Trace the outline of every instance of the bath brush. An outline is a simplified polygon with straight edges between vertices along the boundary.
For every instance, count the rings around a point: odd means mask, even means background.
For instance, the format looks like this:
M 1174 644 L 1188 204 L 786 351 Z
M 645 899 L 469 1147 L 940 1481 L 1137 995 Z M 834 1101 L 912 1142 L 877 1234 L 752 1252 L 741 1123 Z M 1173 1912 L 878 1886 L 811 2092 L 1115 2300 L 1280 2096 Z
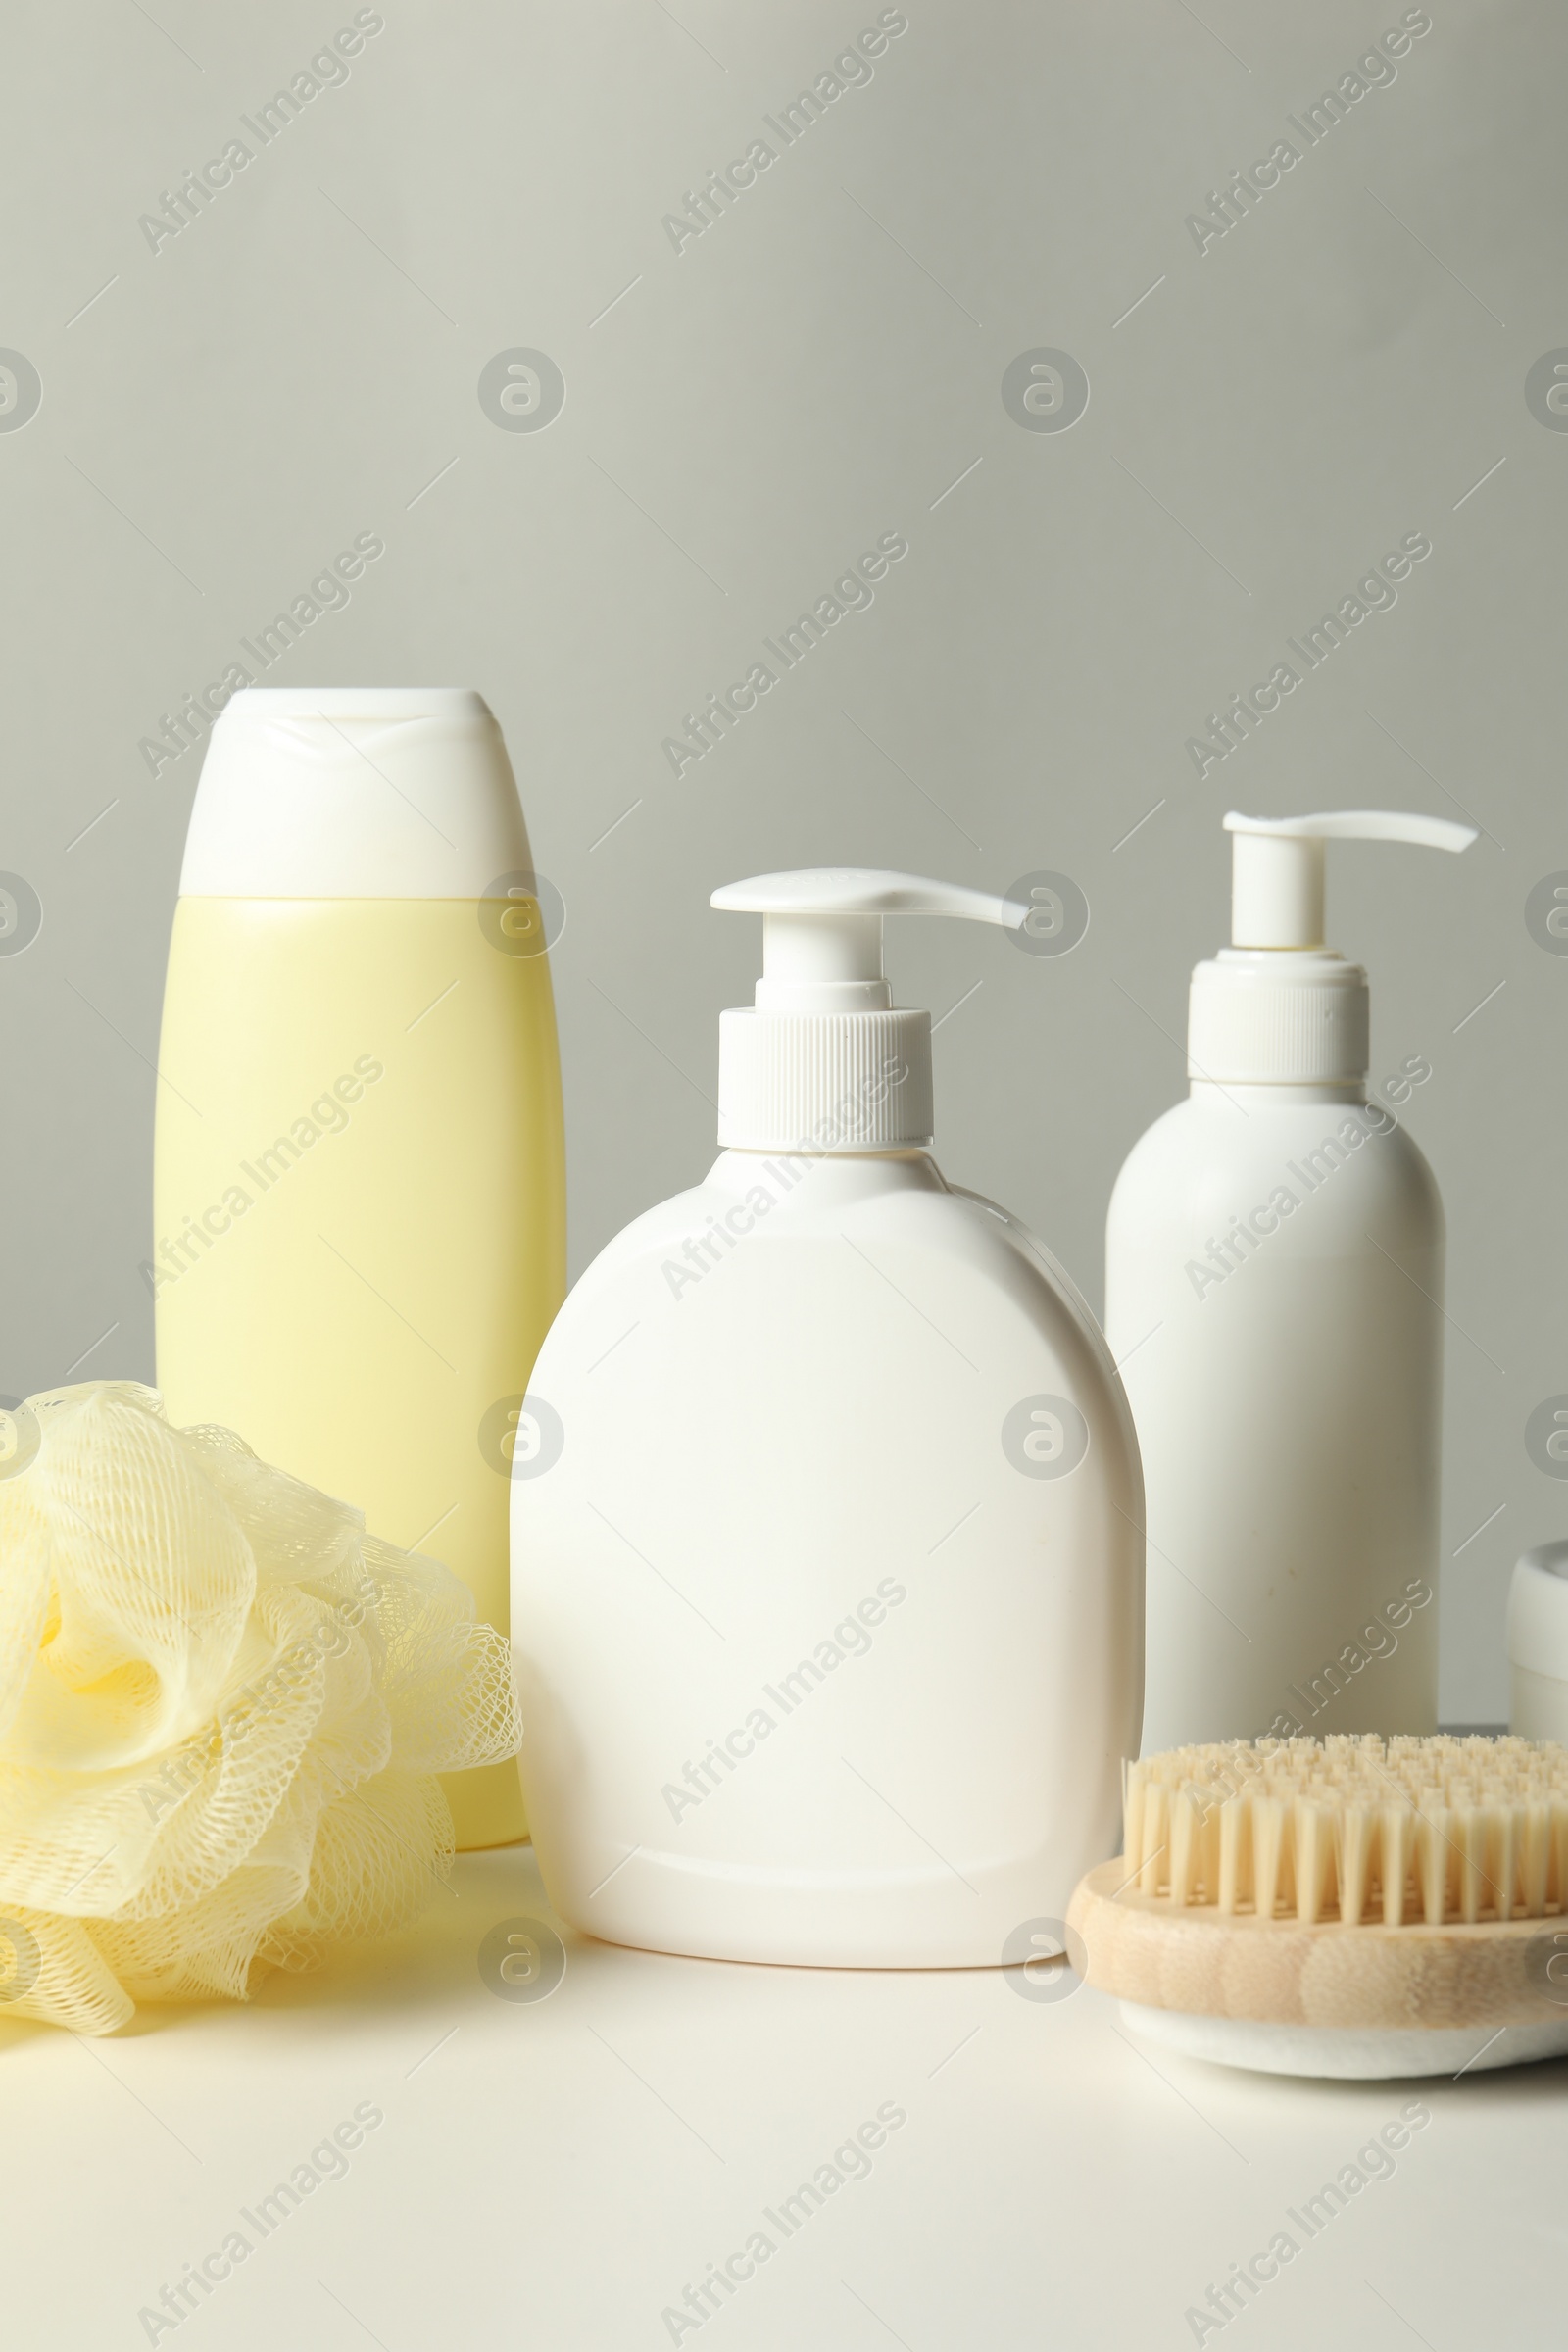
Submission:
M 1362 2079 L 1467 2073 L 1568 2053 L 1568 1748 L 1518 1738 L 1365 1735 L 1183 1746 L 1125 1768 L 1125 1855 L 1092 1869 L 1074 1892 L 1067 1925 L 1082 1939 L 1086 1980 L 1120 1999 L 1126 2024 L 1142 2037 L 1189 2055 L 1267 2072 Z

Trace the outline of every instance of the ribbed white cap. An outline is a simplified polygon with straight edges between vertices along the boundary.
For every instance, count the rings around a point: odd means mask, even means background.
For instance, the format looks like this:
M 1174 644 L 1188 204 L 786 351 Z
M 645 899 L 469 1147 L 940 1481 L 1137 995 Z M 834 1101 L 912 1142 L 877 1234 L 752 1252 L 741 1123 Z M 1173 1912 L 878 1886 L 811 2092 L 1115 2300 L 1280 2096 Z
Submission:
M 213 729 L 192 810 L 179 888 L 185 896 L 282 898 L 479 898 L 502 876 L 527 873 L 532 861 L 516 787 L 499 726 L 480 694 L 466 688 L 256 688 L 234 694 Z
M 923 1148 L 934 1140 L 930 1014 L 909 1008 L 808 1015 L 733 1007 L 720 1015 L 718 1143 L 725 1148 L 827 1153 Z
M 1364 1078 L 1369 1062 L 1369 995 L 1366 971 L 1330 952 L 1222 950 L 1215 959 L 1200 963 L 1193 971 L 1189 1012 L 1188 1076 L 1227 1083 L 1355 1083 Z

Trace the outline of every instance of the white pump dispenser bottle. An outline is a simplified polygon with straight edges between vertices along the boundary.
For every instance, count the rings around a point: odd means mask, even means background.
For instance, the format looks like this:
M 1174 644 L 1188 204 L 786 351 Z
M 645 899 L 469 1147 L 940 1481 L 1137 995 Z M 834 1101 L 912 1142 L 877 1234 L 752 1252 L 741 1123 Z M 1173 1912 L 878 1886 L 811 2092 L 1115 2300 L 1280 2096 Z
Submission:
M 1147 1752 L 1194 1741 L 1329 1732 L 1430 1733 L 1436 1729 L 1440 1430 L 1445 1229 L 1432 1170 L 1396 1116 L 1431 1066 L 1413 1055 L 1367 1099 L 1369 1005 L 1366 973 L 1324 946 L 1324 842 L 1377 839 L 1459 852 L 1477 837 L 1471 828 L 1421 815 L 1351 810 L 1273 820 L 1228 813 L 1233 842 L 1233 946 L 1193 971 L 1189 1034 L 1190 1096 L 1146 1132 L 1120 1170 L 1107 1220 L 1106 1329 L 1134 1408 L 1148 1488 Z
M 948 1184 L 932 1160 L 930 1016 L 894 1006 L 882 964 L 883 917 L 915 912 L 1020 926 L 1025 906 L 897 874 L 837 870 L 772 875 L 715 892 L 715 907 L 764 915 L 764 970 L 753 1007 L 724 1012 L 720 1029 L 719 1157 L 703 1184 L 640 1217 L 606 1250 L 569 1296 L 540 1353 L 514 1455 L 513 1571 L 526 1729 L 522 1762 L 537 1851 L 552 1903 L 578 1928 L 610 1940 L 718 1958 L 875 1967 L 995 1965 L 1041 1949 L 1028 1936 L 1063 1915 L 1076 1876 L 1116 1844 L 1121 1759 L 1134 1751 L 1142 1703 L 1142 1494 L 1130 1412 L 1101 1332 L 1062 1270 L 1007 1213 Z

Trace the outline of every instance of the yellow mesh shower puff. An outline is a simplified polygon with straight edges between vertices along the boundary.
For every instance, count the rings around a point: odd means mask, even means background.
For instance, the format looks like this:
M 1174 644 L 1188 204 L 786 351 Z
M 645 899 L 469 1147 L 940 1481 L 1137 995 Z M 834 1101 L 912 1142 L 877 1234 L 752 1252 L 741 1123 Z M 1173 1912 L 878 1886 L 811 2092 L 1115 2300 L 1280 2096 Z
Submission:
M 138 2001 L 245 1996 L 260 1970 L 316 1966 L 333 1942 L 390 1932 L 416 1915 L 452 1859 L 452 1823 L 436 1774 L 498 1762 L 515 1753 L 522 1736 L 510 1651 L 449 1569 L 367 1535 L 362 1514 L 261 1462 L 231 1430 L 170 1427 L 156 1392 L 132 1383 L 95 1382 L 38 1395 L 0 1420 L 0 2017 L 31 2017 L 97 2034 L 124 2024 Z

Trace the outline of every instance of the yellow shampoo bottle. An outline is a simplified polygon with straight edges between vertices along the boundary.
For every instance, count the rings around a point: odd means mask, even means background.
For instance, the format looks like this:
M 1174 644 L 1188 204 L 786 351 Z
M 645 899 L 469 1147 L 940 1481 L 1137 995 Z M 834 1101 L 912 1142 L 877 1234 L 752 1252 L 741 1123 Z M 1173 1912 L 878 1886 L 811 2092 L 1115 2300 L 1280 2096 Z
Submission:
M 544 917 L 515 784 L 499 727 L 479 694 L 465 690 L 249 690 L 234 696 L 214 728 L 193 808 L 173 926 L 163 1017 L 155 1157 L 155 1251 L 146 1271 L 156 1301 L 158 1376 L 172 1421 L 232 1425 L 265 1459 L 364 1509 L 370 1532 L 443 1559 L 471 1587 L 480 1618 L 509 1632 L 508 1511 L 512 1446 L 533 1359 L 564 1293 L 564 1178 L 560 1068 Z M 517 1771 L 512 1763 L 447 1779 L 461 1848 L 500 1844 L 527 1835 Z

